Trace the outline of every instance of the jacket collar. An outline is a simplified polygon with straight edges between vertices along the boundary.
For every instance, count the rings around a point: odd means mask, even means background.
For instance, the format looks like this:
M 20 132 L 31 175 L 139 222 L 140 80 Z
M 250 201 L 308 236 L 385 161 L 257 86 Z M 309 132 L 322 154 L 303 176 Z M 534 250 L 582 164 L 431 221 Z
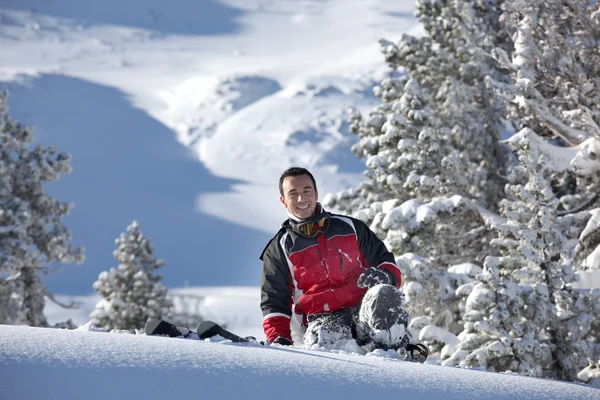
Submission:
M 315 212 L 311 217 L 304 219 L 299 219 L 298 217 L 294 216 L 288 212 L 288 219 L 282 223 L 283 227 L 296 233 L 301 234 L 301 232 L 297 229 L 298 225 L 308 222 L 315 222 L 325 217 L 330 217 L 330 213 L 325 211 L 322 206 L 319 202 L 317 202 Z

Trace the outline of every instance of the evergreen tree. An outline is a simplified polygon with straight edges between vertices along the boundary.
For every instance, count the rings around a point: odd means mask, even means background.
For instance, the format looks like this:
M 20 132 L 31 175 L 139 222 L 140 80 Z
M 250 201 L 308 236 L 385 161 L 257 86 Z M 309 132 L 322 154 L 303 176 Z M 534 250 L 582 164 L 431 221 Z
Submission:
M 352 109 L 350 128 L 360 139 L 352 150 L 367 161 L 366 181 L 357 187 L 326 198 L 326 205 L 352 214 L 369 224 L 395 254 L 403 273 L 407 304 L 420 329 L 430 322 L 449 329 L 462 313 L 458 295 L 468 295 L 465 306 L 465 329 L 460 335 L 460 346 L 445 363 L 452 366 L 459 362 L 495 370 L 513 370 L 527 375 L 576 380 L 578 370 L 587 382 L 595 379 L 592 372 L 599 361 L 598 294 L 573 289 L 576 268 L 596 266 L 600 247 L 599 225 L 593 218 L 600 203 L 600 122 L 598 81 L 600 62 L 596 44 L 600 31 L 600 11 L 595 3 L 556 1 L 491 1 L 418 0 L 416 12 L 428 35 L 419 39 L 405 34 L 396 44 L 381 40 L 382 50 L 393 71 L 374 91 L 383 101 L 366 119 Z M 537 146 L 541 140 L 534 132 L 560 146 L 582 145 L 570 172 L 547 163 Z M 455 276 L 448 266 L 455 262 L 483 261 L 484 267 L 479 283 Z M 496 145 L 504 121 L 511 122 L 518 133 L 510 143 L 518 158 Z M 444 336 L 429 326 L 426 337 Z M 504 219 L 492 214 L 500 203 Z M 490 241 L 489 232 L 496 232 L 498 238 Z M 404 77 L 393 73 L 404 67 Z M 505 194 L 500 188 L 508 181 Z
M 597 4 L 588 2 L 546 1 L 535 0 L 528 2 L 509 0 L 505 4 L 501 21 L 513 40 L 512 49 L 507 53 L 506 48 L 493 50 L 492 54 L 512 79 L 500 82 L 492 78 L 487 81 L 509 105 L 509 117 L 518 129 L 527 127 L 560 146 L 579 146 L 579 152 L 571 164 L 572 169 L 553 176 L 547 168 L 539 173 L 546 178 L 552 178 L 552 189 L 559 197 L 563 210 L 556 213 L 567 217 L 555 220 L 555 226 L 567 238 L 562 241 L 563 253 L 568 254 L 576 243 L 572 267 L 576 269 L 586 269 L 595 264 L 595 256 L 600 240 L 593 217 L 596 213 L 594 208 L 600 206 L 599 130 L 600 114 L 597 108 L 599 98 L 598 81 L 600 58 L 597 49 L 597 40 L 600 30 Z M 568 288 L 551 290 L 556 308 L 567 307 L 570 311 L 555 312 L 551 317 L 562 322 L 554 331 L 567 342 L 560 345 L 567 353 L 566 357 L 557 350 L 552 353 L 554 370 L 544 371 L 545 375 L 574 380 L 576 370 L 582 366 L 582 352 L 594 363 L 598 362 L 598 329 L 596 318 L 589 323 L 583 315 L 587 314 L 597 315 L 600 310 L 584 311 L 587 303 L 595 304 L 597 294 L 568 293 Z M 580 319 L 564 321 L 556 315 L 568 315 L 572 313 Z
M 502 159 L 497 142 L 500 133 L 503 129 L 504 103 L 484 82 L 489 75 L 500 81 L 506 80 L 505 75 L 497 69 L 497 64 L 486 54 L 495 47 L 506 48 L 509 42 L 504 30 L 500 29 L 498 20 L 501 2 L 494 0 L 479 2 L 449 0 L 417 1 L 417 15 L 428 35 L 421 38 L 403 35 L 398 44 L 381 41 L 386 60 L 393 68 L 404 67 L 411 78 L 415 79 L 433 97 L 429 103 L 433 110 L 433 118 L 439 127 L 441 136 L 455 149 L 453 155 L 446 160 L 446 168 L 459 167 L 468 187 L 462 187 L 453 193 L 464 194 L 465 188 L 467 197 L 475 199 L 483 206 L 494 209 L 501 194 L 502 183 L 497 172 L 502 170 Z
M 600 179 L 600 140 L 590 137 L 579 146 L 579 150 L 575 157 L 571 163 L 572 168 L 580 179 L 587 183 L 583 185 L 586 189 L 582 195 L 578 196 L 578 202 L 581 202 L 581 198 L 588 198 L 588 201 L 581 203 L 577 210 L 568 210 L 572 212 L 576 211 L 575 216 L 580 216 L 582 221 L 587 221 L 585 227 L 581 232 L 575 250 L 575 260 L 577 268 L 581 270 L 600 270 L 600 184 L 595 183 Z M 576 226 L 580 226 L 579 222 Z
M 596 108 L 600 95 L 597 78 L 600 72 L 600 56 L 597 50 L 597 39 L 600 34 L 600 29 L 597 6 L 594 2 L 573 2 L 562 0 L 539 0 L 527 1 L 507 0 L 504 5 L 505 11 L 501 18 L 504 28 L 510 32 L 513 38 L 512 55 L 505 54 L 504 49 L 495 49 L 493 54 L 512 78 L 509 83 L 495 83 L 505 93 L 508 104 L 512 104 L 511 112 L 518 124 L 517 128 L 528 127 L 544 137 L 557 138 L 569 145 L 579 144 L 589 136 L 600 138 L 600 113 Z
M 23 301 L 22 290 L 15 274 L 9 275 L 8 270 L 2 267 L 2 275 L 0 279 L 0 323 L 10 325 L 18 325 L 25 320 L 25 314 L 23 308 Z
M 595 314 L 591 294 L 573 289 L 570 285 L 576 278 L 562 226 L 568 225 L 569 216 L 559 217 L 557 211 L 559 203 L 545 175 L 544 166 L 547 161 L 539 153 L 533 131 L 525 128 L 511 139 L 510 144 L 517 152 L 521 167 L 529 178 L 525 185 L 518 184 L 506 186 L 508 198 L 502 201 L 502 212 L 507 221 L 491 225 L 499 236 L 493 242 L 503 254 L 499 257 L 489 256 L 485 259 L 481 282 L 475 286 L 466 301 L 465 326 L 458 349 L 445 364 L 450 365 L 461 362 L 470 367 L 482 366 L 491 371 L 511 370 L 524 375 L 574 380 L 578 372 L 588 364 L 588 356 L 593 352 L 594 344 L 588 340 Z
M 386 239 L 390 249 L 396 254 L 411 252 L 428 257 L 432 263 L 442 265 L 467 260 L 485 242 L 479 239 L 473 240 L 473 232 L 482 233 L 476 227 L 482 223 L 478 220 L 476 208 L 465 198 L 451 197 L 455 192 L 469 197 L 471 187 L 463 172 L 468 169 L 454 143 L 433 120 L 434 112 L 428 104 L 431 99 L 415 80 L 409 78 L 401 91 L 402 95 L 395 102 L 383 104 L 358 131 L 361 140 L 351 148 L 359 156 L 367 159 L 366 163 L 370 180 L 360 185 L 356 191 L 348 191 L 336 196 L 328 196 L 324 202 L 328 206 L 343 208 L 350 206 L 363 206 L 353 214 L 368 223 L 379 236 Z M 442 240 L 445 234 L 449 232 L 470 242 L 469 246 L 459 240 L 448 240 L 442 251 L 436 240 L 428 240 L 431 234 Z M 391 210 L 402 205 L 402 212 L 387 216 Z M 369 189 L 380 189 L 381 193 L 368 193 Z M 360 124 L 360 117 L 356 117 L 354 124 Z M 390 86 L 397 87 L 400 81 L 396 81 Z M 442 214 L 449 218 L 443 222 Z M 472 253 L 466 254 L 465 249 L 470 249 Z M 352 200 L 352 193 L 358 196 Z M 385 121 L 382 114 L 386 110 Z
M 154 247 L 149 238 L 145 237 L 142 233 L 137 222 L 133 221 L 125 233 L 121 234 L 115 241 L 117 247 L 113 254 L 118 263 L 117 267 L 101 273 L 93 286 L 95 290 L 102 298 L 97 304 L 95 309 L 90 315 L 92 324 L 105 329 L 132 330 L 141 329 L 144 325 L 148 318 L 161 318 L 170 316 L 171 302 L 167 296 L 167 289 L 161 284 L 162 276 L 155 273 L 164 265 L 164 261 L 154 256 Z
M 401 202 L 416 197 L 428 199 L 444 191 L 447 180 L 440 164 L 436 164 L 433 160 L 443 158 L 442 151 L 444 150 L 439 133 L 431 124 L 432 113 L 427 104 L 427 100 L 418 83 L 414 80 L 408 80 L 404 87 L 402 95 L 398 100 L 392 104 L 391 110 L 377 135 L 363 138 L 353 146 L 353 151 L 360 156 L 367 159 L 366 164 L 377 184 L 384 188 L 388 195 L 394 194 L 394 199 Z
M 444 326 L 445 337 L 452 337 L 451 332 L 459 332 L 462 327 L 460 323 L 464 306 L 458 302 L 462 299 L 457 294 L 464 290 L 464 287 L 471 286 L 475 282 L 475 275 L 482 269 L 475 264 L 465 263 L 451 266 L 447 268 L 436 268 L 426 259 L 411 253 L 406 253 L 396 258 L 396 263 L 402 272 L 404 282 L 403 290 L 413 316 L 410 327 L 414 337 L 427 344 L 431 353 L 436 353 L 446 344 L 443 338 L 436 337 L 430 342 L 427 337 L 418 334 L 423 327 L 435 326 L 435 332 L 441 332 Z M 439 307 L 437 302 L 441 303 L 445 307 Z
M 32 128 L 23 126 L 11 120 L 6 107 L 7 95 L 0 96 L 0 277 L 0 323 L 13 324 L 25 324 L 35 326 L 48 326 L 43 311 L 46 297 L 55 299 L 43 282 L 40 274 L 51 272 L 50 265 L 54 263 L 81 263 L 83 259 L 83 249 L 70 247 L 71 236 L 61 219 L 68 214 L 72 208 L 71 204 L 61 202 L 45 193 L 43 187 L 44 182 L 56 181 L 60 176 L 71 172 L 70 155 L 63 153 L 58 153 L 54 147 L 45 148 L 41 146 L 31 147 L 34 139 Z
M 484 82 L 488 75 L 503 82 L 503 74 L 496 69 L 496 62 L 485 54 L 493 48 L 507 46 L 507 38 L 499 26 L 498 20 L 501 10 L 497 1 L 475 2 L 447 1 L 417 1 L 417 14 L 428 35 L 419 39 L 406 34 L 395 44 L 384 40 L 380 41 L 385 58 L 393 71 L 374 91 L 383 101 L 365 120 L 358 112 L 351 112 L 351 131 L 358 135 L 359 141 L 352 149 L 356 155 L 367 160 L 367 180 L 357 188 L 326 198 L 328 206 L 348 212 L 368 223 L 394 253 L 405 275 L 405 290 L 411 292 L 407 306 L 413 317 L 423 316 L 444 328 L 457 331 L 456 318 L 460 318 L 462 306 L 454 291 L 461 283 L 448 270 L 449 266 L 463 262 L 481 261 L 490 250 L 481 214 L 487 214 L 486 208 L 495 209 L 501 194 L 502 153 L 497 143 L 503 115 L 503 103 Z M 410 253 L 411 262 L 404 263 L 403 253 Z M 416 299 L 430 297 L 427 306 Z M 407 73 L 397 77 L 393 72 L 402 69 Z
M 513 0 L 507 0 L 501 18 L 504 27 L 513 37 L 513 46 L 508 55 L 504 48 L 495 48 L 492 54 L 509 76 L 509 80 L 499 81 L 491 77 L 487 82 L 508 105 L 508 114 L 518 130 L 528 127 L 540 135 L 562 146 L 580 145 L 580 155 L 572 166 L 572 170 L 554 178 L 553 188 L 566 212 L 575 212 L 600 206 L 600 176 L 598 167 L 600 131 L 600 111 L 596 108 L 600 100 L 600 83 L 597 78 L 600 73 L 600 56 L 597 50 L 597 39 L 600 34 L 600 17 L 595 3 L 558 0 L 548 1 L 537 0 L 525 2 Z M 576 228 L 581 232 L 587 220 L 578 219 Z
M 366 119 L 353 109 L 350 113 L 350 128 L 361 140 L 352 150 L 358 157 L 366 158 L 380 151 L 379 141 L 397 140 L 386 145 L 390 148 L 399 145 L 396 151 L 404 152 L 412 143 L 394 130 L 403 130 L 402 126 L 393 128 L 400 98 L 407 95 L 406 83 L 410 79 L 417 81 L 411 87 L 419 86 L 417 100 L 415 120 L 426 115 L 429 125 L 435 129 L 425 131 L 435 134 L 428 139 L 433 142 L 435 137 L 442 137 L 447 145 L 438 149 L 446 152 L 442 165 L 446 175 L 453 174 L 452 188 L 447 187 L 445 191 L 477 199 L 483 206 L 494 208 L 501 194 L 502 183 L 497 173 L 502 170 L 502 159 L 497 144 L 503 113 L 503 104 L 493 91 L 484 84 L 486 77 L 491 75 L 501 82 L 504 75 L 496 70 L 496 63 L 485 53 L 497 46 L 507 47 L 507 37 L 499 27 L 500 2 L 493 0 L 482 2 L 443 1 L 417 1 L 417 14 L 428 35 L 421 38 L 405 35 L 395 44 L 385 40 L 380 41 L 382 51 L 393 72 L 374 89 L 375 94 L 382 99 L 382 104 L 373 109 Z M 382 176 L 376 181 L 369 168 L 366 181 L 357 188 L 327 198 L 330 206 L 345 212 L 355 212 L 369 207 L 371 203 L 392 199 L 410 199 L 407 193 L 389 190 L 382 182 Z M 433 166 L 442 162 L 435 151 L 428 163 Z M 395 71 L 405 71 L 406 75 L 398 77 Z M 419 98 L 423 93 L 429 93 L 425 101 Z M 428 109 L 426 113 L 418 111 L 421 106 Z M 384 166 L 374 168 L 380 172 Z

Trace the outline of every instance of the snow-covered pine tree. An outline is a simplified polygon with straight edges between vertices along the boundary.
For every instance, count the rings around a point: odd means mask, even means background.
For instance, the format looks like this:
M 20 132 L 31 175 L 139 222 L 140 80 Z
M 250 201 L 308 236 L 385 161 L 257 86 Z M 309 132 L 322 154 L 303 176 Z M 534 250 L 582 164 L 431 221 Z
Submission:
M 492 54 L 510 77 L 509 81 L 500 81 L 490 77 L 487 82 L 508 105 L 509 118 L 515 123 L 517 131 L 527 126 L 538 134 L 563 146 L 574 146 L 586 141 L 582 146 L 593 149 L 600 138 L 600 111 L 597 106 L 600 101 L 600 83 L 597 78 L 600 73 L 600 56 L 598 52 L 597 39 L 600 34 L 600 14 L 596 2 L 574 2 L 562 0 L 536 0 L 530 1 L 506 0 L 504 7 L 505 11 L 501 18 L 504 28 L 512 35 L 513 47 L 509 54 L 502 48 L 495 49 Z M 573 171 L 556 177 L 553 187 L 566 211 L 573 212 L 600 206 L 600 174 L 581 163 L 573 164 Z M 576 227 L 581 231 L 585 225 L 585 221 Z
M 413 198 L 429 199 L 437 195 L 448 194 L 447 185 L 449 171 L 444 170 L 441 164 L 433 161 L 443 159 L 445 147 L 438 130 L 433 127 L 432 119 L 432 111 L 428 104 L 428 100 L 426 95 L 415 80 L 409 79 L 404 87 L 402 96 L 393 104 L 379 135 L 374 138 L 378 143 L 374 144 L 371 136 L 368 140 L 362 140 L 353 146 L 353 151 L 363 157 L 367 158 L 366 165 L 371 171 L 377 183 L 383 187 L 388 194 L 394 193 L 394 199 L 400 202 Z M 457 179 L 462 180 L 462 176 Z
M 434 111 L 428 104 L 430 98 L 414 79 L 408 79 L 400 92 L 396 89 L 402 80 L 388 80 L 381 94 L 383 98 L 392 98 L 401 94 L 395 101 L 384 104 L 358 132 L 360 140 L 352 149 L 355 153 L 367 159 L 370 182 L 358 188 L 363 194 L 366 187 L 383 189 L 381 195 L 375 202 L 375 195 L 358 196 L 348 204 L 369 206 L 355 212 L 354 216 L 370 224 L 371 229 L 385 241 L 388 249 L 399 255 L 397 263 L 403 272 L 409 310 L 414 317 L 426 317 L 429 322 L 457 333 L 460 327 L 455 324 L 460 317 L 460 306 L 454 291 L 464 282 L 448 271 L 447 266 L 476 258 L 485 244 L 479 208 L 465 196 L 469 196 L 471 186 L 463 173 L 469 166 L 461 163 L 465 159 L 456 148 L 452 136 L 441 134 L 445 131 L 432 119 Z M 337 205 L 353 196 L 344 193 L 333 202 Z M 463 196 L 451 196 L 460 192 Z M 328 197 L 325 204 L 330 206 Z
M 496 88 L 510 106 L 510 118 L 516 123 L 517 129 L 528 126 L 543 136 L 562 146 L 579 146 L 579 152 L 571 164 L 572 170 L 553 178 L 553 189 L 560 197 L 560 202 L 564 209 L 559 212 L 570 216 L 559 221 L 568 240 L 565 245 L 565 251 L 570 250 L 575 244 L 574 269 L 586 269 L 595 264 L 595 254 L 600 242 L 593 219 L 600 204 L 599 132 L 600 113 L 597 107 L 600 98 L 599 83 L 600 57 L 598 53 L 597 39 L 600 33 L 600 12 L 596 2 L 543 1 L 537 0 L 525 2 L 514 0 L 507 0 L 505 4 L 505 12 L 502 16 L 503 25 L 511 35 L 514 43 L 510 55 L 497 48 L 492 54 L 511 77 L 510 81 L 499 82 L 490 78 L 488 84 Z M 598 346 L 598 325 L 594 319 L 587 340 Z M 592 361 L 598 364 L 599 355 L 597 351 L 588 354 Z M 572 367 L 566 367 L 566 372 L 560 372 L 572 377 Z
M 167 289 L 161 284 L 162 275 L 157 274 L 157 270 L 165 264 L 163 260 L 156 258 L 154 254 L 154 247 L 149 238 L 145 237 L 140 230 L 137 221 L 133 221 L 127 228 L 127 232 L 123 233 L 115 241 L 117 248 L 113 253 L 115 258 L 119 263 L 117 267 L 101 273 L 93 286 L 95 290 L 102 298 L 97 304 L 95 310 L 90 314 L 92 325 L 109 330 L 130 330 L 141 329 L 144 325 L 148 318 L 161 318 L 168 317 L 171 311 L 171 302 L 167 295 Z
M 41 274 L 51 272 L 50 265 L 54 263 L 83 263 L 83 248 L 74 248 L 70 245 L 71 235 L 62 222 L 62 218 L 70 213 L 73 204 L 61 202 L 44 193 L 43 183 L 58 180 L 60 176 L 71 172 L 70 155 L 65 153 L 58 153 L 54 147 L 32 146 L 34 138 L 32 128 L 23 126 L 11 120 L 7 108 L 7 94 L 0 94 L 0 282 L 0 323 L 9 324 L 25 324 L 35 326 L 46 326 L 47 322 L 43 312 L 46 297 L 55 300 L 42 281 Z
M 504 90 L 507 102 L 513 105 L 511 112 L 519 124 L 518 129 L 529 127 L 541 136 L 560 139 L 571 145 L 579 144 L 589 136 L 600 137 L 600 112 L 595 106 L 600 99 L 597 77 L 600 73 L 600 55 L 597 50 L 597 38 L 600 34 L 598 6 L 595 2 L 574 2 L 563 0 L 534 0 L 530 1 L 506 0 L 504 4 L 505 11 L 501 18 L 503 25 L 512 35 L 514 46 L 511 57 L 501 49 L 495 49 L 493 55 L 508 72 L 512 79 L 509 84 L 496 82 L 498 87 Z
M 476 282 L 475 277 L 482 268 L 474 264 L 468 263 L 453 265 L 447 268 L 437 268 L 428 260 L 411 253 L 405 253 L 396 258 L 396 263 L 402 271 L 404 283 L 402 288 L 413 317 L 410 328 L 414 338 L 426 344 L 432 354 L 439 351 L 447 344 L 444 339 L 453 336 L 452 332 L 460 332 L 462 326 L 460 322 L 462 317 L 463 305 L 457 303 L 457 292 L 473 286 Z M 440 307 L 431 299 L 435 299 L 447 307 Z M 425 333 L 420 329 L 428 327 L 429 333 Z
M 383 101 L 366 119 L 356 112 L 351 113 L 351 131 L 358 135 L 359 141 L 352 149 L 359 156 L 367 159 L 367 180 L 357 188 L 326 198 L 328 206 L 350 213 L 368 223 L 398 257 L 397 261 L 405 275 L 405 290 L 411 292 L 407 306 L 414 317 L 422 316 L 444 328 L 454 331 L 461 309 L 451 285 L 459 286 L 462 282 L 447 270 L 449 266 L 463 262 L 481 262 L 489 250 L 481 215 L 486 213 L 485 207 L 495 209 L 502 193 L 502 157 L 497 144 L 503 115 L 503 104 L 484 83 L 486 76 L 494 76 L 499 82 L 503 79 L 493 59 L 485 53 L 496 47 L 504 47 L 507 41 L 503 31 L 498 29 L 499 1 L 470 2 L 425 0 L 417 2 L 417 14 L 428 35 L 419 39 L 405 34 L 396 44 L 384 40 L 380 41 L 385 58 L 393 71 L 374 91 Z M 402 253 L 409 253 L 411 262 L 403 262 Z M 403 69 L 407 75 L 397 77 L 394 73 Z M 418 300 L 427 298 L 428 304 Z
M 502 193 L 502 182 L 498 173 L 502 171 L 502 163 L 497 142 L 503 128 L 504 104 L 484 83 L 487 76 L 493 76 L 500 81 L 506 78 L 497 68 L 497 64 L 487 54 L 494 47 L 507 48 L 507 35 L 499 27 L 498 19 L 502 1 L 494 0 L 474 2 L 450 0 L 418 0 L 417 5 L 417 15 L 428 35 L 419 39 L 405 34 L 396 45 L 382 40 L 383 51 L 387 61 L 393 68 L 404 67 L 409 75 L 431 94 L 430 106 L 433 110 L 433 117 L 446 140 L 452 144 L 460 161 L 449 158 L 447 162 L 454 161 L 469 184 L 467 197 L 475 199 L 483 206 L 494 210 Z M 454 192 L 462 195 L 462 190 Z
M 22 306 L 22 301 L 20 293 L 22 292 L 16 282 L 13 275 L 11 276 L 3 267 L 0 277 L 0 323 L 8 325 L 19 325 L 24 318 L 21 308 Z
M 475 198 L 486 207 L 494 208 L 501 194 L 502 183 L 497 172 L 502 170 L 497 144 L 503 111 L 503 105 L 483 83 L 486 76 L 491 75 L 501 81 L 500 73 L 495 72 L 495 63 L 484 52 L 506 44 L 505 32 L 498 28 L 498 17 L 500 13 L 500 1 L 492 0 L 483 2 L 435 1 L 417 1 L 417 14 L 428 35 L 420 39 L 406 34 L 395 44 L 385 40 L 380 41 L 382 51 L 392 71 L 374 90 L 375 94 L 382 99 L 382 104 L 373 109 L 367 118 L 363 118 L 356 110 L 350 110 L 350 130 L 359 137 L 360 142 L 353 150 L 357 156 L 366 158 L 377 152 L 379 137 L 391 136 L 389 132 L 383 132 L 394 112 L 391 107 L 405 94 L 405 86 L 410 77 L 431 96 L 427 100 L 430 116 L 441 136 L 455 148 L 444 160 L 446 170 L 455 168 L 461 172 L 455 175 L 459 180 L 468 182 L 467 195 L 471 198 Z M 368 169 L 367 181 L 358 187 L 327 198 L 329 206 L 350 213 L 369 208 L 371 204 L 391 199 L 402 200 L 409 195 L 395 191 L 389 194 L 388 188 L 375 180 Z M 462 188 L 458 188 L 452 193 L 461 193 Z M 407 74 L 398 77 L 397 71 Z
M 537 149 L 534 131 L 526 128 L 511 138 L 510 145 L 517 152 L 521 167 L 529 178 L 526 184 L 506 185 L 508 198 L 502 201 L 501 210 L 507 221 L 503 223 L 493 222 L 492 227 L 499 235 L 493 242 L 503 254 L 499 257 L 487 256 L 479 283 L 473 289 L 466 300 L 465 329 L 459 336 L 461 341 L 456 352 L 444 364 L 453 365 L 461 362 L 470 367 L 480 366 L 493 371 L 511 370 L 524 375 L 574 380 L 581 369 L 588 365 L 588 357 L 594 346 L 588 339 L 594 315 L 592 297 L 587 293 L 573 289 L 570 285 L 576 278 L 564 233 L 561 228 L 564 224 L 557 212 L 559 202 L 552 190 L 543 167 L 546 162 Z
M 584 271 L 589 270 L 600 271 L 600 150 L 600 140 L 593 137 L 590 137 L 579 146 L 579 150 L 575 157 L 571 163 L 571 167 L 580 179 L 580 183 L 584 181 L 587 183 L 579 186 L 587 188 L 583 195 L 578 198 L 586 197 L 590 198 L 577 214 L 590 214 L 585 227 L 581 232 L 575 250 L 575 260 L 577 269 Z
M 446 232 L 456 227 L 455 236 L 469 237 L 469 232 L 477 226 L 473 221 L 477 214 L 466 198 L 449 200 L 454 192 L 468 197 L 471 186 L 462 171 L 468 168 L 453 142 L 433 120 L 434 113 L 429 104 L 430 98 L 415 80 L 409 79 L 405 84 L 398 99 L 379 108 L 377 113 L 358 130 L 360 140 L 352 148 L 353 152 L 366 160 L 370 182 L 359 186 L 362 200 L 353 203 L 346 191 L 339 196 L 328 196 L 324 202 L 328 206 L 335 207 L 348 200 L 343 204 L 366 207 L 354 211 L 355 216 L 370 224 L 371 228 L 382 238 L 387 238 L 389 248 L 396 254 L 413 252 L 430 258 L 433 263 L 464 261 L 472 254 L 465 254 L 465 248 L 476 251 L 478 246 L 471 242 L 469 246 L 454 239 L 446 242 L 447 246 L 439 246 L 439 240 L 424 240 L 424 236 L 442 231 Z M 457 217 L 445 224 L 437 218 L 440 214 L 453 215 Z M 380 196 L 365 193 L 367 188 L 381 190 Z M 402 205 L 401 212 L 396 212 L 394 216 L 388 216 L 389 211 Z M 396 88 L 400 81 L 396 81 L 385 85 Z M 471 223 L 465 216 L 471 215 Z
M 598 204 L 599 192 L 594 195 L 575 212 L 571 212 L 570 216 L 574 220 L 588 221 L 581 232 L 574 250 L 575 267 L 582 275 L 597 282 L 600 275 L 600 208 Z M 600 141 L 594 137 L 590 137 L 579 146 L 579 151 L 570 164 L 581 181 L 590 183 L 588 185 L 582 185 L 594 190 L 600 186 L 596 183 L 600 178 Z M 600 387 L 600 318 L 597 317 L 600 313 L 600 288 L 591 291 L 591 302 L 594 306 L 594 314 L 596 318 L 592 322 L 590 331 L 587 340 L 595 345 L 588 355 L 589 365 L 578 374 L 578 380 Z M 582 225 L 576 222 L 571 225 L 575 227 Z M 584 193 L 583 198 L 591 196 Z

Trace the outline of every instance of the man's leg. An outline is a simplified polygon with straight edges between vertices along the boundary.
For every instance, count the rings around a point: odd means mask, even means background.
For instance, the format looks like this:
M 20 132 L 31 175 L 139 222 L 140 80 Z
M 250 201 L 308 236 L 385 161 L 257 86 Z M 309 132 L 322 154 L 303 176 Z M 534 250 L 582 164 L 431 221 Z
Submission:
M 348 340 L 353 340 L 352 333 L 352 318 L 350 310 L 337 311 L 339 312 L 317 314 L 308 316 L 308 325 L 303 338 L 303 345 L 309 346 L 317 345 L 329 349 L 335 349 L 344 348 Z
M 356 322 L 356 337 L 359 344 L 371 343 L 373 348 L 390 349 L 394 349 L 405 348 L 412 338 L 408 330 L 408 325 L 410 321 L 410 316 L 404 307 L 405 303 L 405 298 L 403 293 L 398 289 L 391 285 L 376 285 L 368 290 L 363 299 L 358 314 L 358 319 Z

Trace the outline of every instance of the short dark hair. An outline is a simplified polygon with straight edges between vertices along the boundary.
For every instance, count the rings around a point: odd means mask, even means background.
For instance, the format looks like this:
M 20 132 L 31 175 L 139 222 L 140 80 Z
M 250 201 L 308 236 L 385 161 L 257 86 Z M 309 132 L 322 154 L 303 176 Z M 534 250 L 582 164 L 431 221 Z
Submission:
M 281 196 L 284 196 L 283 189 L 283 183 L 285 178 L 298 176 L 305 175 L 309 176 L 313 184 L 315 191 L 317 190 L 316 182 L 314 176 L 307 169 L 300 167 L 290 167 L 281 174 L 279 181 L 279 189 Z

